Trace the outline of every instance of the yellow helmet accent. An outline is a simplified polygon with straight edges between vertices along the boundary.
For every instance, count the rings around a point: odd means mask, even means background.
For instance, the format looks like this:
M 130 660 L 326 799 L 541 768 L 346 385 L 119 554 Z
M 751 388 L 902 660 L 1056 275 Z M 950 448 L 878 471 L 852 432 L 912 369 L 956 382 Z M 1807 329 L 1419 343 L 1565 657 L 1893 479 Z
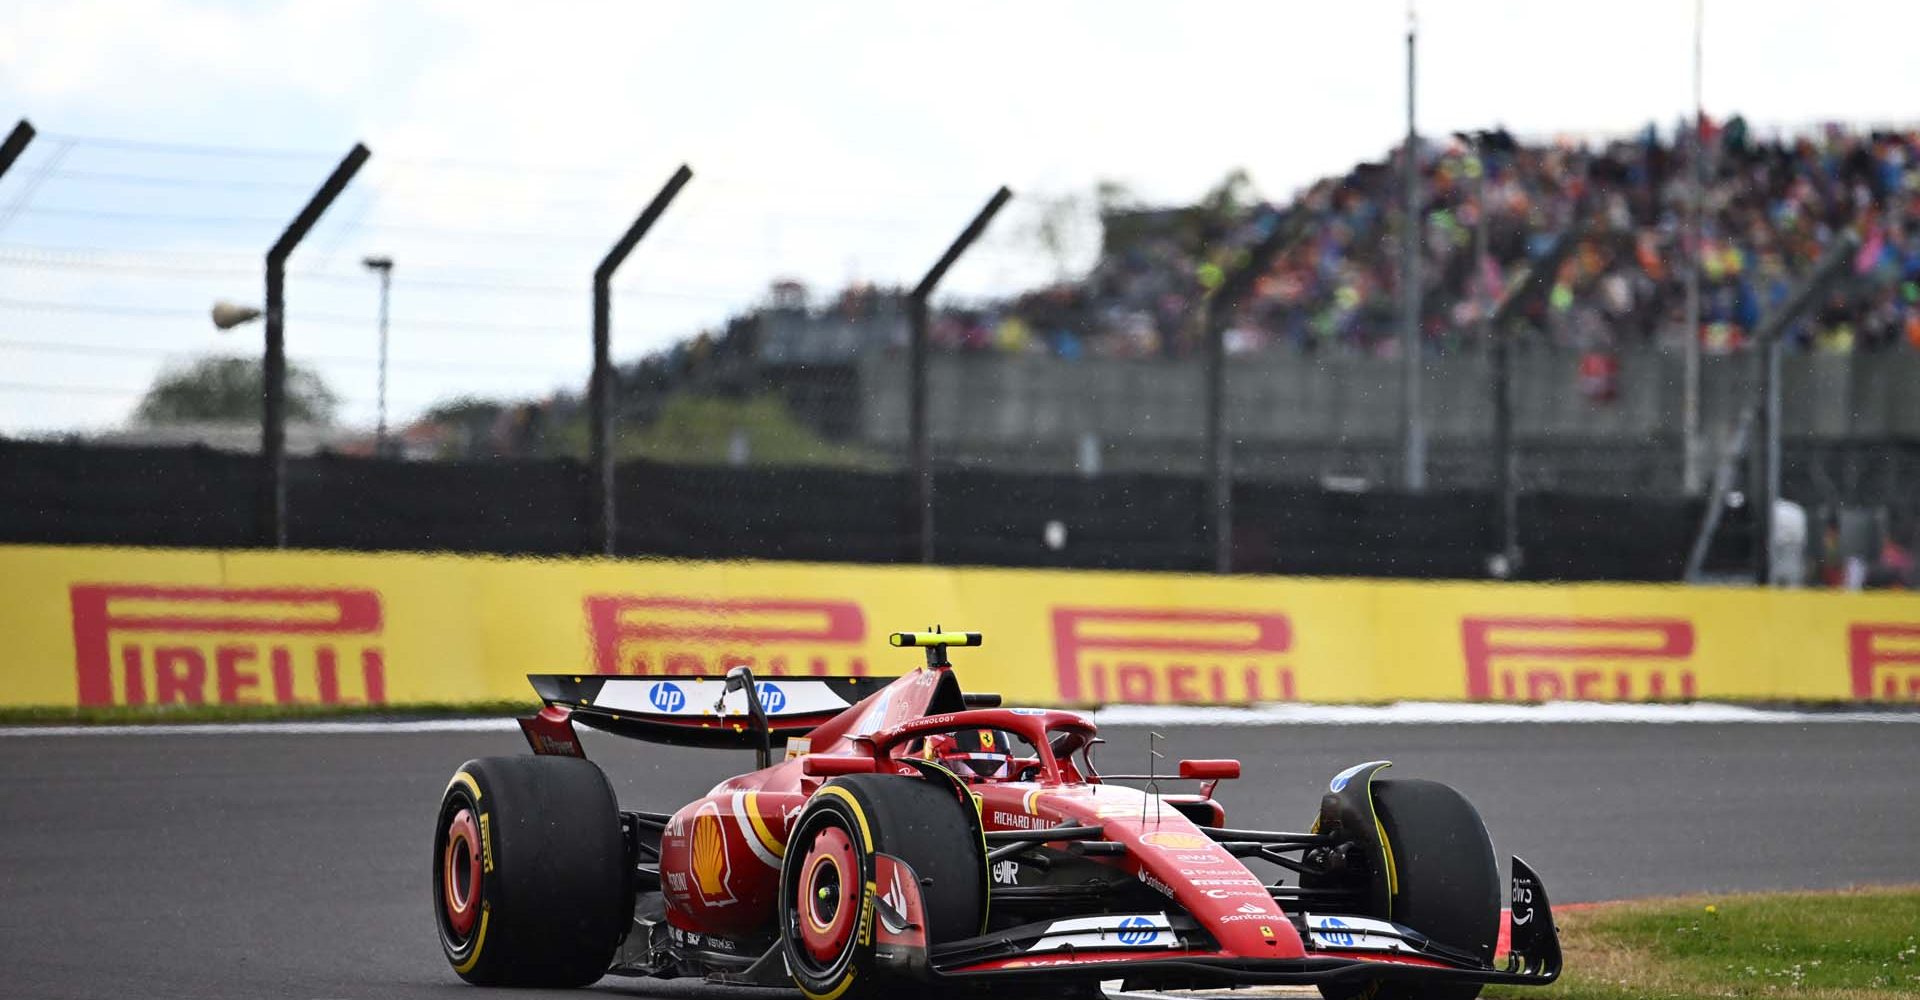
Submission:
M 890 634 L 889 641 L 893 647 L 931 647 L 950 646 L 977 647 L 983 644 L 982 634 L 978 632 L 898 632 Z

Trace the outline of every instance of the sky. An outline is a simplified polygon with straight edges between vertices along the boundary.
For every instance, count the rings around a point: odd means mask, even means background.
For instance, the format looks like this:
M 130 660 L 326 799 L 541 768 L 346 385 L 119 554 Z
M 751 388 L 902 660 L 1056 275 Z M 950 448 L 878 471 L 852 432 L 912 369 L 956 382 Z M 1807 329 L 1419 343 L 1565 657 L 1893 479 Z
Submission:
M 289 263 L 288 355 L 318 370 L 343 398 L 343 421 L 370 427 L 376 409 L 378 289 L 362 257 L 393 257 L 390 418 L 398 426 L 436 402 L 463 395 L 527 400 L 583 386 L 590 363 L 590 271 L 678 164 L 696 176 L 614 280 L 613 355 L 633 360 L 754 306 L 774 278 L 798 278 L 823 297 L 849 281 L 911 285 L 999 184 L 1016 198 L 941 290 L 972 298 L 1032 287 L 1087 266 L 1099 234 L 1085 214 L 1064 257 L 1048 253 L 1033 233 L 1042 210 L 1117 180 L 1151 203 L 1189 202 L 1238 167 L 1272 200 L 1384 154 L 1406 130 L 1405 2 L 1295 3 L 709 3 L 269 2 L 9 1 L 0 5 L 0 130 L 24 115 L 42 132 L 0 184 L 0 434 L 91 432 L 122 425 L 155 375 L 208 353 L 258 354 L 259 325 L 216 333 L 207 316 L 213 301 L 260 302 L 263 253 L 347 149 L 362 140 L 374 155 Z M 1418 120 L 1423 135 L 1502 125 L 1527 136 L 1611 136 L 1675 122 L 1693 107 L 1694 4 L 1679 0 L 1585 3 L 1514 0 L 1428 0 L 1416 7 Z M 1744 113 L 1765 131 L 1827 122 L 1912 123 L 1920 87 L 1920 3 L 1705 0 L 1702 86 L 1709 115 Z

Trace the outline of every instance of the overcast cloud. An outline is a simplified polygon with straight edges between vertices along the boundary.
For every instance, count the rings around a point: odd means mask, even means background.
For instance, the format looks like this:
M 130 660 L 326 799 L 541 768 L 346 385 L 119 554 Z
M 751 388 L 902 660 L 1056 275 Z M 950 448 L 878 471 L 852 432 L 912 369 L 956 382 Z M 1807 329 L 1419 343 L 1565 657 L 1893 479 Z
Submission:
M 1035 203 L 1115 178 L 1154 201 L 1187 201 L 1238 166 L 1271 198 L 1384 153 L 1405 129 L 1403 4 L 867 3 L 168 3 L 13 0 L 0 15 L 0 115 L 29 117 L 45 133 L 0 185 L 0 432 L 96 428 L 120 423 L 158 369 L 201 352 L 257 350 L 257 326 L 220 336 L 204 317 L 213 299 L 259 300 L 260 255 L 341 152 L 364 139 L 374 160 L 294 258 L 289 310 L 289 352 L 316 365 L 345 397 L 349 422 L 372 421 L 375 285 L 357 264 L 369 252 L 396 257 L 392 399 L 401 418 L 461 392 L 527 398 L 582 384 L 589 363 L 587 278 L 595 260 L 678 163 L 691 163 L 697 177 L 618 278 L 616 357 L 633 358 L 750 307 L 773 277 L 796 276 L 823 293 L 850 279 L 910 283 L 999 183 L 1023 196 L 947 283 L 953 294 L 984 295 L 1044 283 L 1056 266 L 1023 234 Z M 1654 120 L 1667 127 L 1691 107 L 1693 4 L 1677 0 L 1593 4 L 1454 0 L 1420 6 L 1420 122 L 1426 134 L 1501 124 L 1530 135 L 1626 133 Z M 1710 1 L 1706 9 L 1705 101 L 1712 115 L 1741 111 L 1765 128 L 1825 121 L 1910 122 L 1920 87 L 1920 4 Z M 104 144 L 101 138 L 287 152 L 266 157 Z

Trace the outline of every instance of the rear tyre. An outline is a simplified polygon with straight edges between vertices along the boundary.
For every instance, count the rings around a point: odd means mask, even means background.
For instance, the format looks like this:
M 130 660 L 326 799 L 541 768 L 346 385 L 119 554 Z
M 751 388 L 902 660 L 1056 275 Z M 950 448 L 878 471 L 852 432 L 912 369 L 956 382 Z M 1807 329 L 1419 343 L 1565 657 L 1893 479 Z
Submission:
M 1372 914 L 1418 930 L 1440 944 L 1475 955 L 1485 964 L 1492 964 L 1500 914 L 1500 882 L 1492 844 L 1478 812 L 1464 796 L 1445 784 L 1421 779 L 1381 780 L 1371 784 L 1375 807 L 1392 856 L 1398 891 L 1391 896 L 1391 913 Z M 1474 1000 L 1482 988 L 1479 984 L 1420 985 L 1409 981 L 1379 980 L 1359 984 L 1320 987 L 1326 1000 Z
M 554 987 L 582 987 L 599 979 L 609 966 L 630 919 L 625 853 L 615 795 L 603 772 L 591 762 L 572 757 L 517 756 L 482 758 L 461 765 L 443 793 L 435 829 L 433 856 L 434 911 L 443 952 L 456 974 L 470 984 Z
M 783 950 L 794 983 L 811 1000 L 865 1000 L 893 995 L 900 983 L 888 979 L 875 962 L 874 854 L 884 852 L 905 861 L 920 879 L 930 945 L 971 937 L 983 931 L 989 879 L 977 815 L 952 785 L 925 779 L 892 775 L 852 775 L 832 779 L 815 794 L 792 830 L 783 862 L 778 916 Z

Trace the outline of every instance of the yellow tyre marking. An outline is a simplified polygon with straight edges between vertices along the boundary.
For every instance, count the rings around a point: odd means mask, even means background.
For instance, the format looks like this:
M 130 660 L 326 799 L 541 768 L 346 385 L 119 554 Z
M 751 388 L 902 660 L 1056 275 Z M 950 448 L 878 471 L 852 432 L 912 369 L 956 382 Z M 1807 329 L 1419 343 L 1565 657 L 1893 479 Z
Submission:
M 859 923 L 856 929 L 860 946 L 871 946 L 873 942 L 875 900 L 878 894 L 877 886 L 874 881 L 867 881 L 865 885 L 859 916 Z
M 489 873 L 494 872 L 494 858 L 491 844 L 490 825 L 490 813 L 482 812 L 480 818 L 480 830 L 482 838 L 483 854 L 483 871 Z
M 454 966 L 455 973 L 464 974 L 475 968 L 483 949 L 490 920 L 490 904 L 483 901 L 480 923 L 471 951 L 466 959 Z M 445 788 L 448 792 L 458 783 L 466 786 L 476 804 L 484 797 L 475 776 L 463 770 L 455 772 Z M 492 871 L 491 847 L 486 813 L 482 813 L 483 839 L 483 866 L 485 871 Z
M 874 843 L 868 821 L 859 802 L 844 786 L 828 786 L 820 790 L 819 795 L 830 795 L 842 799 L 851 807 L 859 826 L 865 850 L 870 854 L 874 851 Z
M 1398 893 L 1397 870 L 1392 849 L 1383 826 L 1376 815 L 1376 828 L 1382 847 L 1386 863 L 1390 895 L 1396 897 Z
M 853 812 L 858 824 L 865 849 L 871 854 L 874 848 L 870 825 L 860 804 L 850 791 L 841 786 L 828 786 L 820 790 L 819 795 L 831 795 L 846 802 Z M 842 980 L 826 993 L 814 993 L 796 978 L 794 983 L 809 1000 L 838 1000 L 851 986 L 855 978 L 856 970 L 849 968 Z M 862 906 L 870 906 L 874 889 L 872 883 L 867 883 L 867 899 Z
M 482 793 L 476 779 L 469 773 L 463 770 L 455 772 L 445 788 L 449 792 L 455 784 L 465 784 L 469 789 L 476 804 L 483 798 Z
M 1391 764 L 1389 763 L 1384 766 L 1376 769 L 1368 774 L 1367 801 L 1375 823 L 1377 836 L 1382 849 L 1389 886 L 1388 917 L 1392 916 L 1392 902 L 1398 893 L 1397 868 L 1390 842 L 1378 814 L 1377 806 L 1374 801 L 1371 786 L 1378 772 Z
M 745 794 L 745 811 L 749 819 L 753 832 L 767 850 L 777 858 L 784 858 L 784 844 L 775 838 L 757 807 L 758 792 L 750 791 Z
M 844 978 L 828 992 L 823 994 L 815 993 L 809 990 L 796 979 L 796 985 L 809 1000 L 837 1000 L 851 985 L 855 977 L 855 970 L 849 969 Z
M 490 904 L 483 903 L 482 913 L 478 932 L 475 939 L 472 950 L 464 961 L 454 966 L 456 973 L 463 974 L 467 973 L 474 968 L 482 952 L 488 928 L 490 915 Z
M 982 858 L 989 852 L 984 837 L 984 817 L 982 813 L 983 801 L 981 796 L 970 791 L 964 781 L 950 769 L 935 761 L 929 761 L 928 766 L 949 777 L 954 786 L 960 793 L 969 797 L 973 805 L 978 821 L 977 828 L 980 834 Z M 991 870 L 984 863 L 981 870 L 983 882 L 983 898 L 987 901 L 984 906 L 979 934 L 987 933 L 992 890 Z M 1028 793 L 1028 797 L 1037 801 L 1038 795 L 1045 794 L 1042 790 Z M 1029 806 L 1027 811 L 1031 813 L 1036 811 Z

